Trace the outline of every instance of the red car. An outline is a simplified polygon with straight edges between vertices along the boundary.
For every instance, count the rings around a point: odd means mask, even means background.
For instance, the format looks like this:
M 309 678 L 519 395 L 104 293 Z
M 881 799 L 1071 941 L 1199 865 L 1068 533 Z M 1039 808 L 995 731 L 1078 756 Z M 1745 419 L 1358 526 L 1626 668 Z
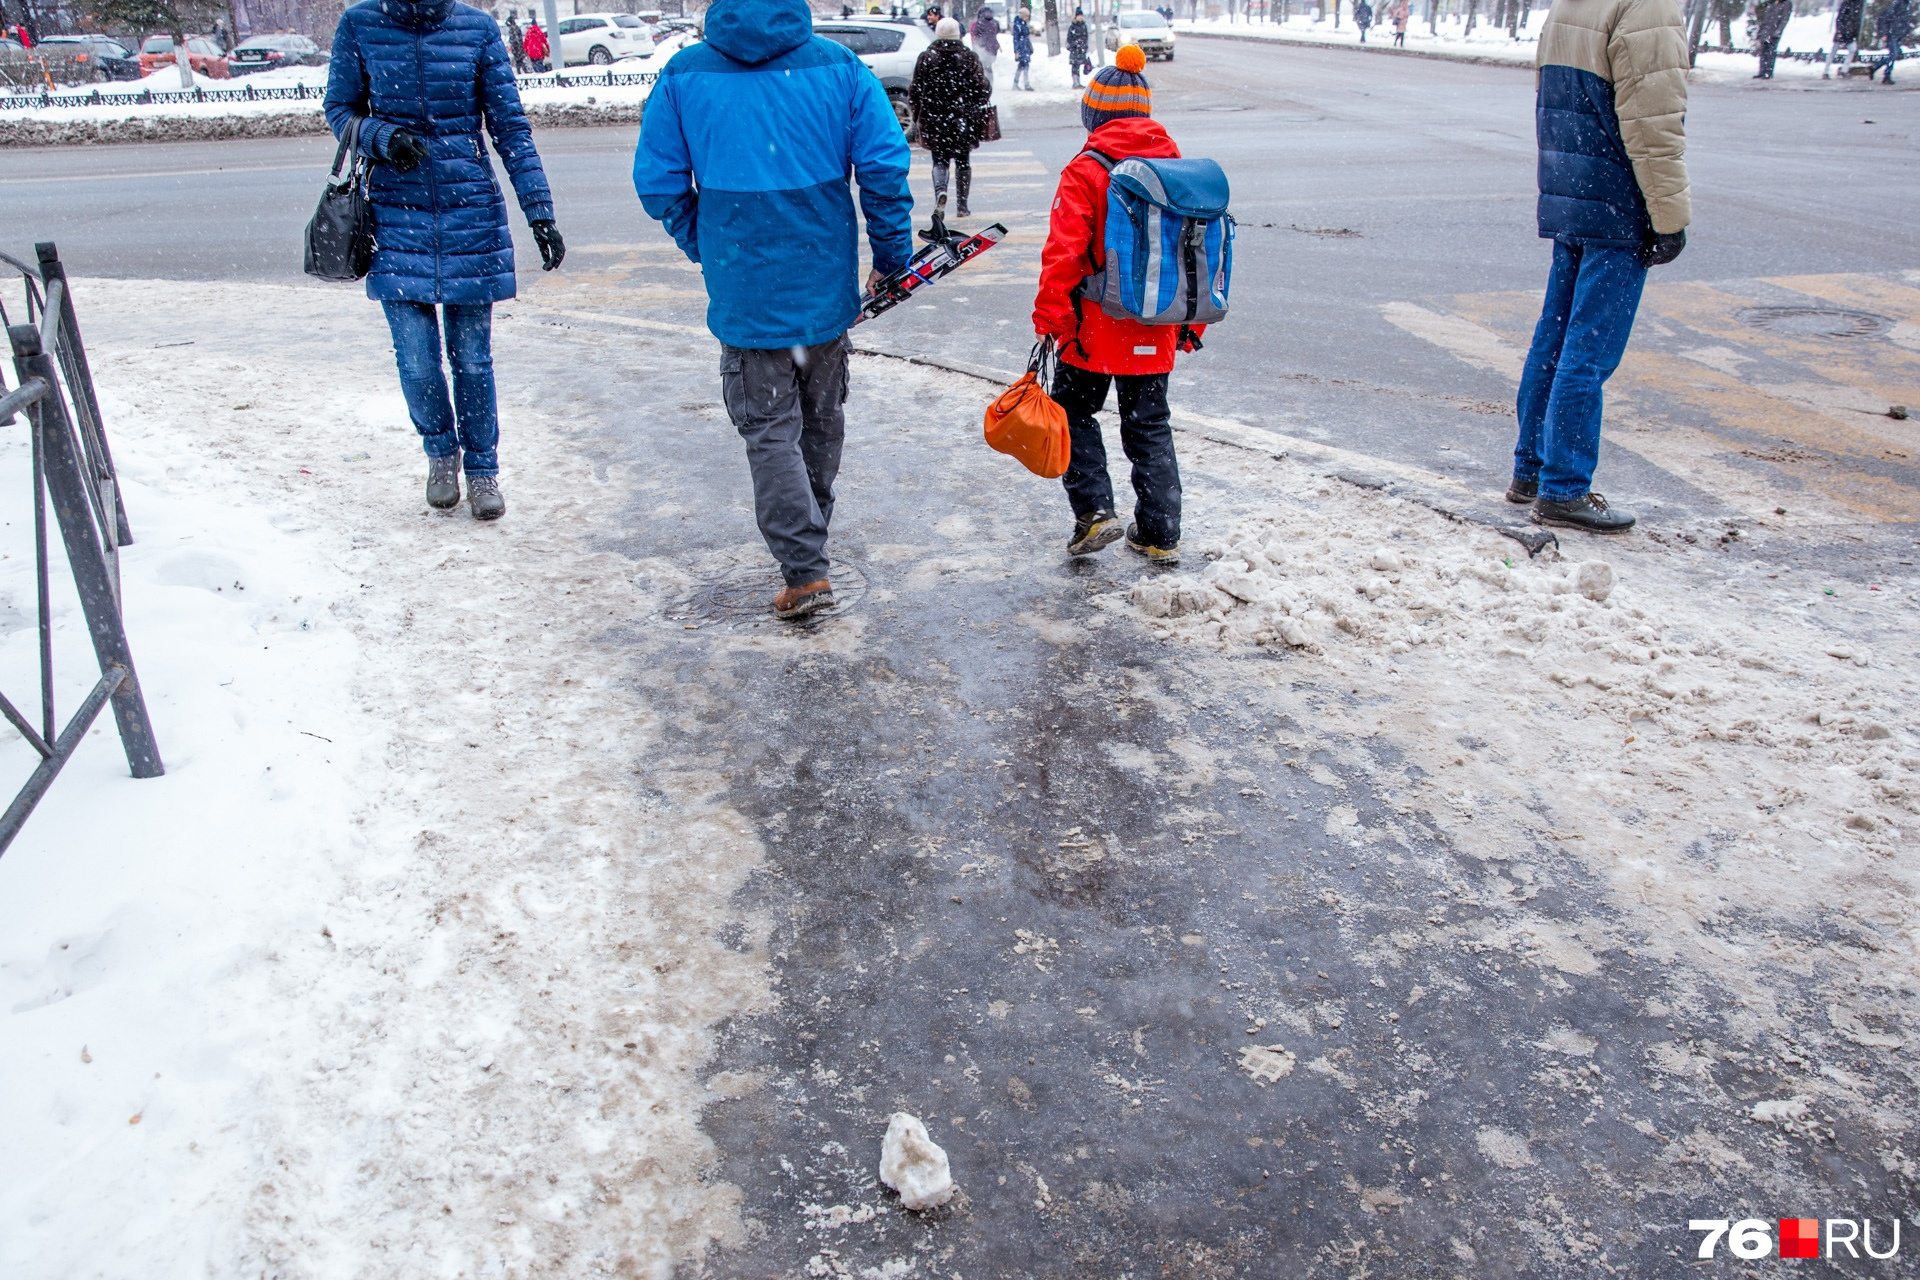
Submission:
M 186 36 L 189 65 L 194 72 L 215 79 L 230 78 L 227 58 L 215 42 L 205 36 Z M 176 52 L 173 38 L 168 35 L 155 35 L 149 37 L 140 48 L 139 61 L 143 75 L 152 75 L 158 68 L 176 65 Z

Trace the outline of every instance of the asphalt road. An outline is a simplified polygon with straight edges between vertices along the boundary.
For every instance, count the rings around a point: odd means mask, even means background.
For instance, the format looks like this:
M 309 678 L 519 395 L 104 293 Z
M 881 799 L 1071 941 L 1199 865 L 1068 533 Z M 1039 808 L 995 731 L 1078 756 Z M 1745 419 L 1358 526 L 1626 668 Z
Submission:
M 1066 511 L 1049 486 L 1013 487 L 977 442 L 978 407 L 923 370 L 861 362 L 835 546 L 846 607 L 808 645 L 768 639 L 762 604 L 773 588 L 743 516 L 744 473 L 705 366 L 699 281 L 634 205 L 625 178 L 631 130 L 582 130 L 541 136 L 572 251 L 564 283 L 528 277 L 527 302 L 500 328 L 503 377 L 567 420 L 621 489 L 598 536 L 608 547 L 708 576 L 663 615 L 615 620 L 604 652 L 672 726 L 673 756 L 755 824 L 768 860 L 740 905 L 765 931 L 725 926 L 778 975 L 779 1007 L 726 1028 L 707 1125 L 750 1230 L 708 1265 L 723 1276 L 900 1275 L 1145 1277 L 1691 1274 L 1684 1223 L 1704 1209 L 1649 1138 L 1715 1123 L 1738 1158 L 1717 1202 L 1767 1209 L 1782 1189 L 1827 1188 L 1883 1218 L 1910 1202 L 1911 1182 L 1862 1134 L 1762 1137 L 1648 1071 L 1647 1053 L 1676 1034 L 1657 1008 L 1724 1005 L 1726 994 L 1624 953 L 1595 974 L 1562 978 L 1483 954 L 1424 952 L 1388 982 L 1376 972 L 1380 939 L 1439 919 L 1470 926 L 1486 909 L 1450 899 L 1483 872 L 1392 795 L 1419 779 L 1388 743 L 1334 744 L 1316 725 L 1316 707 L 1379 695 L 1266 661 L 1199 657 L 1096 622 L 1086 597 L 1123 589 L 1138 570 L 1119 555 L 1015 574 Z M 1531 229 L 1530 77 L 1521 70 L 1196 41 L 1153 76 L 1159 113 L 1186 149 L 1227 165 L 1243 230 L 1233 316 L 1175 379 L 1176 403 L 1497 486 L 1512 436 L 1499 348 L 1544 276 L 1547 251 Z M 1787 286 L 1737 282 L 1854 278 L 1917 264 L 1909 96 L 1864 90 L 1756 91 L 1701 88 L 1691 118 L 1699 235 L 1662 282 L 1730 297 Z M 76 274 L 229 279 L 242 308 L 248 281 L 294 277 L 299 232 L 332 149 L 320 140 L 11 154 L 0 188 L 0 224 L 17 241 L 56 237 Z M 1025 356 L 1031 275 L 1055 170 L 1081 142 L 1073 107 L 1014 104 L 1006 141 L 980 154 L 977 206 L 1016 235 L 932 302 L 873 325 L 870 345 L 1005 368 Z M 942 1215 L 831 1219 L 831 1206 L 870 1202 L 879 1122 L 897 1105 L 931 1118 L 962 1171 L 965 1197 Z M 1278 1089 L 1258 1089 L 1233 1065 L 1255 1010 L 1276 1002 L 1311 1010 L 1324 1057 Z M 1677 509 L 1744 510 L 1645 443 L 1606 462 L 1634 492 Z M 1546 920 L 1591 918 L 1608 891 L 1567 861 L 1530 905 Z M 1909 460 L 1855 457 L 1894 493 L 1856 523 L 1899 528 Z M 1723 1082 L 1741 1099 L 1788 1092 L 1787 1068 L 1758 1051 Z M 1540 1134 L 1538 1163 L 1493 1170 L 1483 1157 L 1489 1131 Z M 1247 497 L 1202 464 L 1187 479 L 1189 509 L 1220 511 Z M 1806 461 L 1755 472 L 1758 498 L 1835 480 Z M 1560 1021 L 1599 1036 L 1571 1073 L 1541 1038 Z M 1388 856 L 1361 855 L 1328 816 L 1345 805 L 1350 825 L 1393 832 Z M 1688 428 L 1693 411 L 1649 373 L 1630 394 Z M 1208 766 L 1140 770 L 1114 744 Z M 1754 362 L 1796 354 L 1755 329 Z M 1698 346 L 1674 321 L 1647 341 Z
M 1512 428 L 1497 408 L 1511 403 L 1513 382 L 1389 323 L 1382 308 L 1465 298 L 1485 301 L 1509 321 L 1508 339 L 1524 347 L 1528 302 L 1543 285 L 1550 250 L 1534 235 L 1531 71 L 1239 42 L 1190 40 L 1178 62 L 1154 67 L 1157 113 L 1188 154 L 1216 157 L 1231 173 L 1238 224 L 1234 314 L 1175 378 L 1175 405 L 1258 423 L 1497 487 L 1507 470 Z M 1920 261 L 1920 238 L 1911 215 L 1920 181 L 1911 161 L 1920 96 L 1854 83 L 1804 87 L 1778 81 L 1768 86 L 1709 84 L 1694 87 L 1687 129 L 1696 214 L 1686 255 L 1654 276 L 1649 312 L 1665 291 L 1783 277 L 1885 272 Z M 78 274 L 231 280 L 299 278 L 299 234 L 332 151 L 324 138 L 14 151 L 0 186 L 0 222 L 18 242 L 54 235 Z M 875 347 L 1018 369 L 1030 340 L 1031 283 L 1056 170 L 1084 141 L 1074 104 L 1029 105 L 1006 93 L 1007 140 L 978 152 L 976 213 L 1008 223 L 1013 236 L 934 303 L 896 313 L 861 335 Z M 698 298 L 661 296 L 660 284 L 686 285 L 657 226 L 641 215 L 627 179 L 634 128 L 547 131 L 540 141 L 573 255 L 567 268 L 636 286 L 620 304 L 698 324 Z M 1678 513 L 1723 514 L 1782 505 L 1811 479 L 1788 468 L 1752 501 L 1730 500 L 1725 483 L 1610 446 L 1600 485 Z M 1675 409 L 1659 387 L 1655 409 L 1694 429 L 1739 436 L 1751 419 L 1716 423 L 1711 410 Z M 1870 511 L 1869 520 L 1920 518 L 1918 502 Z M 523 226 L 516 226 L 524 279 L 538 261 Z M 1895 466 L 1894 483 L 1920 494 L 1920 472 Z M 1747 301 L 1805 302 L 1756 285 Z M 1643 320 L 1635 349 L 1661 344 L 1661 333 Z M 1679 350 L 1702 340 L 1690 331 L 1666 344 Z M 915 190 L 930 192 L 921 155 Z M 1865 483 L 1884 484 L 1884 458 Z

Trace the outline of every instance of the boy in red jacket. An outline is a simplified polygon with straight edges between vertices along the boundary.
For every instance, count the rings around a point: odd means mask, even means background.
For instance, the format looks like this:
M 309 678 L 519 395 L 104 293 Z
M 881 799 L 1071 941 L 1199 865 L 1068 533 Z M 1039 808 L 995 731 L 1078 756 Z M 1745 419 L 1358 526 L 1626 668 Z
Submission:
M 1204 326 L 1151 326 L 1107 315 L 1096 300 L 1074 296 L 1083 279 L 1105 268 L 1104 239 L 1110 173 L 1087 153 L 1095 151 L 1116 162 L 1130 158 L 1179 158 L 1179 150 L 1163 127 L 1151 119 L 1151 91 L 1143 74 L 1145 55 L 1131 44 L 1117 51 L 1115 63 L 1092 76 L 1082 101 L 1082 120 L 1090 135 L 1083 151 L 1063 169 L 1053 204 L 1034 311 L 1036 333 L 1055 338 L 1060 360 L 1052 394 L 1067 412 L 1072 441 L 1070 464 L 1062 479 L 1076 517 L 1069 555 L 1096 553 L 1121 537 L 1104 442 L 1095 415 L 1104 406 L 1110 384 L 1117 380 L 1122 446 L 1131 464 L 1136 518 L 1126 529 L 1127 546 L 1157 564 L 1174 564 L 1179 557 L 1181 492 L 1167 403 L 1167 384 L 1177 350 L 1195 350 Z

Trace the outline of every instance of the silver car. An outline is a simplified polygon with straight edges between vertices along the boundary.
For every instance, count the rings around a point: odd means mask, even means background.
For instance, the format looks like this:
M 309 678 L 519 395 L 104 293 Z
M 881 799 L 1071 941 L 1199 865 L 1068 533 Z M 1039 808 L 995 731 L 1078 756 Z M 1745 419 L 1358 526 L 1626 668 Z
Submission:
M 845 46 L 879 77 L 902 128 L 912 140 L 913 130 L 908 95 L 918 57 L 931 44 L 931 35 L 923 23 L 900 23 L 877 19 L 816 19 L 813 28 L 815 34 Z

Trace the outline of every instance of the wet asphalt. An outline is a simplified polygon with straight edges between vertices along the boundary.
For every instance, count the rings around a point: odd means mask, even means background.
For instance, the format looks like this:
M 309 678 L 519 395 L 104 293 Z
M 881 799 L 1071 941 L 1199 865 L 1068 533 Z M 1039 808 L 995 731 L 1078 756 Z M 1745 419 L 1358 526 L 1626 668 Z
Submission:
M 1774 1033 L 1749 1037 L 1724 991 L 1638 957 L 1632 922 L 1612 920 L 1628 944 L 1583 975 L 1432 937 L 1475 924 L 1490 893 L 1512 893 L 1547 920 L 1609 919 L 1603 888 L 1552 848 L 1514 849 L 1522 879 L 1455 852 L 1421 813 L 1415 770 L 1387 742 L 1342 740 L 1319 727 L 1323 708 L 1390 697 L 1284 657 L 1204 655 L 1159 641 L 1098 602 L 1149 571 L 1118 548 L 1086 563 L 1056 554 L 1070 521 L 1062 496 L 978 444 L 984 383 L 859 356 L 833 548 L 846 603 L 833 616 L 784 632 L 761 612 L 776 584 L 752 529 L 744 466 L 700 338 L 654 337 L 587 322 L 511 328 L 502 364 L 565 417 L 626 494 L 601 541 L 636 561 L 642 613 L 612 622 L 602 656 L 666 713 L 669 765 L 703 772 L 762 835 L 767 856 L 721 936 L 768 959 L 778 1005 L 725 1027 L 705 1126 L 719 1153 L 711 1177 L 740 1187 L 744 1237 L 686 1270 L 711 1276 L 1172 1277 L 1696 1275 L 1689 1218 L 1907 1214 L 1915 1191 L 1864 1132 L 1750 1125 L 1744 1109 L 1819 1067 L 1874 1075 L 1865 1050 L 1805 1031 L 1825 1015 L 1787 1003 Z M 1383 59 L 1193 43 L 1155 81 L 1195 96 L 1168 113 L 1190 145 L 1255 172 L 1287 116 L 1343 121 L 1314 179 L 1275 166 L 1240 288 L 1260 296 L 1263 234 L 1289 246 L 1288 324 L 1263 333 L 1223 326 L 1185 403 L 1221 413 L 1276 406 L 1317 420 L 1346 447 L 1438 464 L 1425 411 L 1388 422 L 1366 389 L 1312 382 L 1336 376 L 1472 399 L 1506 388 L 1377 325 L 1376 298 L 1459 288 L 1536 288 L 1546 255 L 1527 235 L 1528 200 L 1495 190 L 1531 175 L 1527 130 L 1454 120 L 1454 151 L 1427 157 L 1460 184 L 1455 202 L 1407 203 L 1302 189 L 1389 159 L 1366 149 L 1444 144 L 1440 106 L 1468 116 L 1530 97 L 1526 73 L 1425 63 L 1393 71 L 1399 112 L 1427 101 L 1437 122 L 1422 140 L 1393 142 L 1366 97 L 1390 78 Z M 957 313 L 902 316 L 874 344 L 1002 362 L 1024 342 L 1018 284 L 980 284 Z M 907 1215 L 875 1181 L 881 1135 L 893 1110 L 917 1113 L 950 1155 L 960 1192 L 946 1209 Z M 605 281 L 594 307 L 697 324 L 698 302 L 644 292 L 699 284 L 663 265 Z M 1185 470 L 1190 536 L 1251 499 L 1210 472 L 1196 446 Z M 615 192 L 567 227 L 580 246 L 658 239 Z M 616 185 L 619 149 L 579 131 L 552 146 L 555 172 Z M 1655 1070 L 1648 1050 L 1696 1035 L 1719 1044 L 1711 1065 L 1688 1079 Z M 1077 144 L 1069 120 L 1034 119 L 1028 152 L 1048 166 Z M 1878 252 L 1847 233 L 1795 269 L 1847 269 Z M 260 273 L 244 225 L 208 272 Z M 1856 220 L 1869 242 L 1887 211 L 1869 183 Z M 1899 1265 L 1861 1263 L 1834 1273 L 1893 1276 Z M 157 275 L 175 261 L 162 245 L 138 265 Z M 1818 143 L 1793 141 L 1794 164 L 1816 166 Z M 1423 227 L 1421 258 L 1390 248 Z M 249 217 L 285 222 L 284 200 Z M 1010 314 L 1014 338 L 985 326 Z

